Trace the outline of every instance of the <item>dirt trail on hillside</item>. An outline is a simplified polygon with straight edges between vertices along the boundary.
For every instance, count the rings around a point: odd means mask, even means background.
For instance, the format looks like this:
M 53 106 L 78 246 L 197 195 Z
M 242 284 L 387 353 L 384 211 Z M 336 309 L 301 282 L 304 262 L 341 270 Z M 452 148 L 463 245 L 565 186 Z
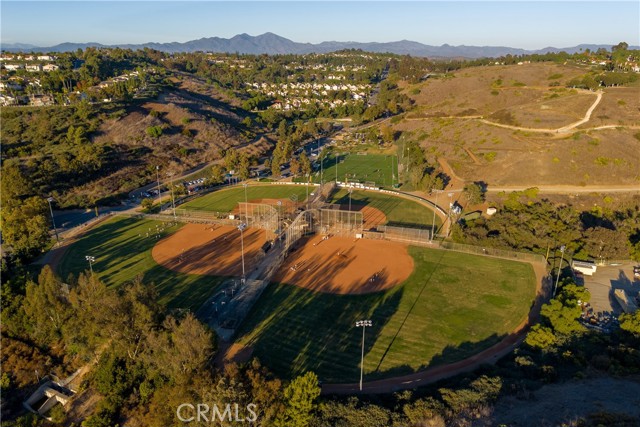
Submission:
M 550 133 L 567 134 L 575 128 L 589 121 L 592 113 L 601 101 L 603 94 L 602 90 L 595 93 L 597 98 L 587 111 L 582 119 L 573 123 L 556 129 L 544 128 L 529 128 L 503 124 L 490 121 L 486 119 L 480 119 L 478 120 L 484 123 L 490 125 L 508 129 L 524 131 L 529 132 Z

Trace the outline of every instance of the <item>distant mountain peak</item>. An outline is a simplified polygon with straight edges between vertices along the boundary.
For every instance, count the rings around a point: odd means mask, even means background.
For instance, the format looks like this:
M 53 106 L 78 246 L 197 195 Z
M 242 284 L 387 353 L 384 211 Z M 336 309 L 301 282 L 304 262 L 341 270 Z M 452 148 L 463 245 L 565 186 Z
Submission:
M 445 43 L 440 46 L 432 46 L 409 40 L 404 40 L 389 42 L 353 42 L 325 41 L 317 44 L 296 42 L 271 32 L 266 32 L 257 36 L 252 36 L 246 33 L 239 34 L 228 39 L 217 37 L 206 37 L 182 43 L 176 42 L 167 43 L 123 44 L 111 46 L 105 46 L 98 43 L 64 43 L 50 47 L 38 47 L 31 45 L 17 43 L 11 44 L 3 44 L 1 48 L 7 51 L 40 52 L 54 52 L 73 51 L 90 47 L 119 47 L 131 49 L 141 49 L 147 47 L 171 53 L 202 51 L 224 53 L 259 54 L 293 54 L 326 53 L 348 49 L 357 49 L 377 53 L 392 53 L 424 57 L 474 58 L 487 57 L 497 57 L 509 54 L 514 55 L 563 51 L 570 53 L 580 52 L 586 49 L 596 50 L 600 48 L 610 49 L 611 45 L 582 44 L 578 46 L 559 49 L 551 47 L 537 50 L 529 50 L 500 46 L 468 46 L 464 45 L 454 46 Z M 630 46 L 631 49 L 640 49 L 635 46 Z

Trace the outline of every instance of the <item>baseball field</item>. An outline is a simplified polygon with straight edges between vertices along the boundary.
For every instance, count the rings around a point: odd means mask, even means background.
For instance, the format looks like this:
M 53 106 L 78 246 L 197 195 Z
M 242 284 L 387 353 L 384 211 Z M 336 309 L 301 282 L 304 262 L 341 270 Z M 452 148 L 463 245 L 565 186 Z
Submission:
M 345 295 L 316 292 L 303 287 L 284 284 L 272 284 L 263 295 L 243 327 L 237 343 L 254 348 L 252 353 L 281 376 L 294 376 L 311 369 L 327 382 L 358 382 L 362 329 L 354 327 L 357 320 L 370 319 L 374 325 L 366 330 L 364 367 L 366 380 L 410 373 L 426 367 L 461 360 L 495 344 L 518 327 L 526 318 L 535 294 L 536 285 L 534 272 L 530 264 L 419 247 L 407 247 L 415 268 L 403 284 L 384 291 L 362 295 Z
M 365 380 L 414 372 L 424 367 L 460 360 L 494 344 L 516 329 L 526 317 L 535 295 L 536 282 L 532 267 L 528 264 L 494 258 L 412 246 L 397 242 L 318 234 L 301 239 L 277 271 L 274 279 L 242 325 L 235 343 L 251 351 L 279 375 L 289 377 L 313 369 L 325 381 L 353 382 L 358 380 L 362 330 L 354 327 L 356 320 L 371 319 L 374 325 L 365 331 Z M 227 277 L 241 275 L 239 230 L 233 226 L 206 224 L 176 224 L 129 217 L 116 217 L 97 226 L 70 246 L 56 271 L 63 277 L 88 270 L 87 255 L 95 257 L 93 271 L 110 286 L 116 286 L 144 273 L 145 280 L 156 285 L 162 302 L 170 307 L 195 310 L 218 290 Z M 429 227 L 433 218 L 429 210 L 416 202 L 380 193 L 354 191 L 351 195 L 352 210 L 362 210 L 366 224 L 386 224 Z M 232 212 L 245 198 L 244 187 L 237 187 L 212 193 L 188 203 L 189 208 Z M 304 200 L 307 190 L 304 186 L 269 185 L 247 188 L 247 200 Z M 264 230 L 249 228 L 244 231 L 245 264 L 249 271 L 262 257 L 261 247 L 266 241 Z M 339 189 L 330 199 L 348 208 L 348 192 Z

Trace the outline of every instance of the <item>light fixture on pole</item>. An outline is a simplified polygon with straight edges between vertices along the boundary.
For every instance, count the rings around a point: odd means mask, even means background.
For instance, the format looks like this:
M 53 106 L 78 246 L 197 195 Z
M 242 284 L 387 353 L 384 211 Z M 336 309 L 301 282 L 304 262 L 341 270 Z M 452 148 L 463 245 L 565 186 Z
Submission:
M 363 371 L 364 351 L 364 347 L 365 331 L 366 327 L 371 327 L 372 325 L 372 321 L 370 320 L 360 320 L 355 323 L 356 327 L 362 327 L 363 329 L 362 340 L 361 363 L 361 372 L 359 386 L 360 391 L 362 391 L 363 379 Z
M 93 275 L 93 272 L 92 265 L 95 261 L 95 257 L 86 255 L 88 256 L 85 256 L 85 259 L 89 262 L 91 274 Z
M 558 268 L 557 276 L 555 284 L 553 291 L 553 297 L 555 297 L 559 280 L 560 275 L 562 268 L 563 258 L 565 250 L 566 249 L 564 245 L 563 244 L 560 248 L 561 254 L 561 260 L 560 264 Z
M 54 200 L 54 198 L 52 197 L 48 197 L 47 200 L 49 205 L 52 223 L 53 229 L 56 237 L 56 241 L 59 246 L 59 237 L 57 231 L 56 225 L 55 224 L 54 217 L 51 204 Z
M 246 223 L 241 223 L 238 227 L 238 228 L 241 233 L 241 250 L 242 270 L 242 275 L 241 284 L 244 285 L 245 283 L 245 271 L 244 254 L 243 233 L 247 226 Z
M 434 190 L 436 196 L 434 205 L 432 223 L 432 231 L 431 229 L 430 243 L 433 239 L 434 234 L 435 232 L 435 218 L 436 214 L 437 206 L 438 195 L 440 191 L 438 190 Z

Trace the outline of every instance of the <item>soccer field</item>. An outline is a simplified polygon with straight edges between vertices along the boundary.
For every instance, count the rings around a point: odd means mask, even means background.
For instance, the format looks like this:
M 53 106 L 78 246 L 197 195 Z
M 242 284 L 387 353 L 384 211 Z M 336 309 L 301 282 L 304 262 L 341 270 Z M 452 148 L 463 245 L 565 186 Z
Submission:
M 227 189 L 219 190 L 195 199 L 180 206 L 180 208 L 222 212 L 230 212 L 237 207 L 239 202 L 245 202 L 245 190 L 243 186 L 238 186 Z M 301 202 L 306 199 L 307 192 L 311 193 L 315 187 L 309 186 L 307 191 L 307 186 L 303 185 L 248 185 L 246 191 L 246 197 L 249 202 L 261 199 L 289 199 L 293 196 L 297 201 Z
M 363 183 L 373 183 L 374 186 L 383 187 L 391 187 L 393 183 L 397 183 L 397 178 L 396 157 L 391 155 L 375 154 L 358 155 L 357 153 L 339 153 L 335 154 L 330 154 L 324 161 L 323 173 L 324 181 L 331 181 L 336 180 L 341 182 L 348 181 Z M 313 176 L 313 182 L 320 183 L 320 169 Z
M 362 330 L 353 326 L 357 320 L 371 319 L 374 325 L 366 330 L 365 357 L 365 380 L 410 373 L 430 366 L 458 361 L 474 354 L 498 342 L 517 327 L 526 318 L 535 294 L 535 275 L 530 264 L 440 250 L 410 247 L 410 253 L 415 262 L 415 270 L 404 284 L 390 290 L 366 295 L 337 295 L 312 292 L 295 286 L 276 284 L 270 285 L 244 324 L 237 340 L 241 344 L 253 346 L 255 355 L 279 375 L 291 377 L 312 369 L 325 382 L 358 382 Z

